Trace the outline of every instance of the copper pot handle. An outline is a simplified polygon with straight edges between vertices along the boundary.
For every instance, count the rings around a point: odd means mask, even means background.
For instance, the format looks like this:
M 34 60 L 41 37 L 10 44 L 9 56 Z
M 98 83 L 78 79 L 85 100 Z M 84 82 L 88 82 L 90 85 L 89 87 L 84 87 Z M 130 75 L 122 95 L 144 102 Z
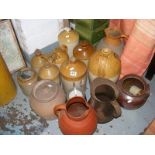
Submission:
M 64 104 L 58 104 L 60 105 L 56 105 L 54 108 L 54 112 L 56 116 L 60 115 L 58 113 L 62 110 L 66 111 L 64 110 L 66 110 L 66 105 Z
M 114 114 L 113 112 L 113 117 L 117 118 L 117 117 L 121 116 L 122 110 L 121 112 L 121 108 L 118 102 L 115 100 L 116 101 L 112 101 L 112 104 L 115 110 Z

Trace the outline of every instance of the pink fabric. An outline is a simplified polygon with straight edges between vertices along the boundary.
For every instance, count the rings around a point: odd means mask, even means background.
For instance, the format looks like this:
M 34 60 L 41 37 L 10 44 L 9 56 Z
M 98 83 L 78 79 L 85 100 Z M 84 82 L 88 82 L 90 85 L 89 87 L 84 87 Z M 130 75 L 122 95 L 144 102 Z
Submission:
M 121 19 L 123 20 L 116 19 L 118 20 L 111 20 L 110 23 L 110 27 L 116 27 L 120 29 L 121 29 L 122 33 L 123 33 L 130 36 L 129 37 L 124 48 L 124 50 L 121 57 L 122 68 L 121 71 L 121 77 L 128 74 L 132 73 L 142 76 L 145 71 L 150 63 L 151 60 L 153 56 L 155 47 L 155 20 L 127 20 Z

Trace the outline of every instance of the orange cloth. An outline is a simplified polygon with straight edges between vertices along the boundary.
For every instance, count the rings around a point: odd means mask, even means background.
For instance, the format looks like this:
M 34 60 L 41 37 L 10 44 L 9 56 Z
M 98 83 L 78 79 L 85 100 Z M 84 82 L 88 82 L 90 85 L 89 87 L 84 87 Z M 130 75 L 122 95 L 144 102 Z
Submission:
M 151 60 L 153 56 L 155 49 L 155 20 L 142 20 L 120 19 L 122 20 L 117 19 L 110 21 L 110 27 L 116 27 L 120 29 L 121 29 L 122 33 L 123 33 L 130 36 L 129 37 L 124 48 L 124 50 L 121 56 L 121 61 L 122 65 L 121 76 L 122 77 L 126 75 L 131 73 L 136 74 L 142 76 L 145 71 L 150 63 Z
M 155 135 L 155 120 L 153 120 L 144 131 L 144 135 Z

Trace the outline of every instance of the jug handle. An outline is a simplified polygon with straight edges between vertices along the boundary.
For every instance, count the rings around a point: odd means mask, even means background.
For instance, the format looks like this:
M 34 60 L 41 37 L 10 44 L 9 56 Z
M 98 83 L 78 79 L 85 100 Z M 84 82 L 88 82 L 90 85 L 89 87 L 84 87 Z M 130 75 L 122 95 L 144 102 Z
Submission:
M 60 111 L 63 110 L 65 111 L 66 109 L 66 105 L 64 104 L 58 104 L 60 105 L 56 105 L 54 108 L 54 112 L 56 116 L 58 116 Z
M 112 105 L 113 105 L 115 112 L 114 110 L 113 117 L 117 118 L 117 117 L 121 116 L 121 112 L 122 114 L 121 109 L 121 108 L 118 102 L 115 100 L 116 101 L 112 101 Z

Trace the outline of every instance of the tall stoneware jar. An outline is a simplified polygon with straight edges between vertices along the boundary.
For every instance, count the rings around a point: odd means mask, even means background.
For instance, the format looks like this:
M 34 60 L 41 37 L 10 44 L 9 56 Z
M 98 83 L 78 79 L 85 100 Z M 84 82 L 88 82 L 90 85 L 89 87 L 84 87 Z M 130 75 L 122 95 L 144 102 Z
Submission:
M 82 61 L 87 65 L 88 63 L 89 58 L 90 58 L 95 51 L 95 49 L 88 41 L 84 40 L 83 41 L 79 41 L 81 42 L 74 48 L 73 53 L 74 57 Z
M 91 83 L 95 78 L 99 77 L 108 79 L 115 82 L 117 81 L 120 75 L 121 69 L 121 62 L 119 58 L 111 49 L 107 48 L 103 48 L 103 49 L 98 50 L 93 54 L 89 60 L 88 67 L 89 79 Z
M 72 57 L 73 55 L 73 50 L 75 46 L 79 43 L 79 35 L 76 31 L 71 29 L 72 28 L 67 27 L 65 28 L 64 29 L 64 30 L 59 33 L 58 37 L 58 41 L 60 46 L 66 46 L 68 55 L 70 56 L 68 57 Z
M 12 100 L 15 98 L 16 94 L 16 87 L 11 75 L 8 69 L 6 64 L 3 59 L 1 53 L 0 54 L 0 106 L 6 105 L 7 104 Z
M 135 109 L 139 108 L 143 105 L 144 105 L 150 94 L 150 87 L 143 78 L 137 75 L 133 74 L 128 74 L 118 81 L 117 84 L 120 94 L 118 98 L 120 105 L 127 109 Z
M 85 96 L 86 85 L 87 73 L 87 69 L 85 63 L 81 62 L 83 61 L 78 60 L 73 57 L 68 61 L 63 63 L 60 68 L 61 82 L 62 80 L 63 87 L 67 95 L 67 98 L 70 98 L 74 96 Z
M 35 71 L 34 71 L 30 68 L 27 67 L 22 69 L 18 72 L 17 76 L 17 80 L 20 87 L 23 92 L 26 96 L 29 96 L 31 93 L 32 89 L 34 85 L 37 81 L 38 77 L 37 79 L 37 75 Z
M 95 111 L 92 106 L 91 106 L 81 97 L 73 97 L 65 104 L 63 104 L 59 105 L 54 108 L 55 114 L 56 114 L 58 118 L 59 126 L 63 134 L 70 135 L 88 135 L 93 134 L 96 129 L 97 125 L 97 120 Z
M 45 65 L 41 67 L 38 74 L 39 78 L 39 79 L 43 80 L 43 79 L 47 80 L 45 79 L 50 80 L 51 80 L 59 84 L 60 84 L 59 72 L 59 68 L 54 64 L 46 63 Z
M 68 61 L 69 57 L 67 53 L 67 50 L 64 49 L 60 47 L 53 49 L 48 55 L 48 62 L 52 63 L 56 65 L 58 65 L 56 66 L 60 68 L 61 64 L 65 61 Z
M 108 48 L 109 48 L 113 51 L 119 56 L 121 55 L 124 47 L 124 43 L 123 38 L 127 38 L 127 36 L 122 34 L 121 34 L 120 30 L 113 28 L 109 28 L 105 29 L 105 33 L 107 35 L 102 39 L 100 41 L 97 46 L 97 49 Z
M 37 73 L 38 73 L 40 69 L 45 63 L 46 62 L 47 62 L 46 56 L 42 54 L 40 50 L 38 49 L 37 49 L 34 54 L 34 55 L 31 60 L 31 65 L 33 70 Z
M 32 90 L 32 92 L 29 98 L 31 107 L 34 111 L 37 114 L 45 119 L 50 120 L 55 119 L 56 117 L 53 110 L 54 110 L 54 107 L 59 104 L 65 103 L 66 97 L 65 99 L 65 94 L 62 88 L 56 83 L 50 80 L 41 80 L 36 83 Z

